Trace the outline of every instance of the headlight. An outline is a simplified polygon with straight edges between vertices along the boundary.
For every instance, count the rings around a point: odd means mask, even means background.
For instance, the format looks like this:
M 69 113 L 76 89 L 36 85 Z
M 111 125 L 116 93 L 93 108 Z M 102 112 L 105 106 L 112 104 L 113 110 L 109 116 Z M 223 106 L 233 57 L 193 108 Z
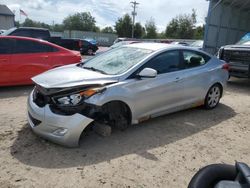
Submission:
M 81 103 L 83 100 L 88 98 L 92 96 L 105 90 L 105 88 L 93 88 L 83 91 L 81 91 L 77 93 L 70 94 L 61 96 L 56 96 L 52 98 L 55 103 L 60 106 L 75 106 L 81 104 Z

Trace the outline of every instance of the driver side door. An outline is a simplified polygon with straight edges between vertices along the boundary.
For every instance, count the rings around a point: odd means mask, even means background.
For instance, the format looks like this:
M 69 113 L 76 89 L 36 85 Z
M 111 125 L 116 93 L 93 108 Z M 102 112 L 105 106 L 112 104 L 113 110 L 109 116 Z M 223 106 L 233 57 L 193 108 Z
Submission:
M 137 74 L 145 68 L 151 68 L 157 71 L 158 75 L 154 78 L 135 78 L 135 80 L 127 84 L 127 88 L 135 95 L 132 96 L 135 109 L 135 115 L 139 121 L 148 117 L 152 117 L 160 115 L 166 111 L 176 108 L 180 104 L 181 104 L 183 99 L 182 88 L 182 82 L 179 82 L 180 74 L 180 70 L 182 70 L 181 59 L 181 53 L 179 50 L 163 52 L 150 60 L 137 70 L 135 74 Z

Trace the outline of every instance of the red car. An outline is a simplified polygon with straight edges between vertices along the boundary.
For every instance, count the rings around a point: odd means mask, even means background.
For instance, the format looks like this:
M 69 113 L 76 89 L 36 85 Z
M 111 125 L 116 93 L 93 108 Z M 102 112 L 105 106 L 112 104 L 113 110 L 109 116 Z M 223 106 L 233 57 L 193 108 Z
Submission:
M 32 38 L 12 36 L 0 36 L 0 86 L 23 85 L 32 84 L 31 77 L 53 68 L 64 65 L 70 64 L 77 63 L 81 61 L 81 57 L 79 52 L 69 50 L 46 41 L 41 40 Z

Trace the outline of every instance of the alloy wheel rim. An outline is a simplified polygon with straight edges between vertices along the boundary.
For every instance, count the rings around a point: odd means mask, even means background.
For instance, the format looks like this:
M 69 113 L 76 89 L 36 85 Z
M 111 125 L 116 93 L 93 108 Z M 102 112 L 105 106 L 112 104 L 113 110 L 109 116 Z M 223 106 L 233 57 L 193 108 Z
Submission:
M 93 52 L 92 48 L 91 50 L 90 48 L 88 51 L 88 54 L 92 54 Z
M 220 88 L 216 86 L 210 89 L 212 90 L 209 91 L 208 98 L 208 103 L 209 107 L 214 107 L 218 104 L 220 97 Z

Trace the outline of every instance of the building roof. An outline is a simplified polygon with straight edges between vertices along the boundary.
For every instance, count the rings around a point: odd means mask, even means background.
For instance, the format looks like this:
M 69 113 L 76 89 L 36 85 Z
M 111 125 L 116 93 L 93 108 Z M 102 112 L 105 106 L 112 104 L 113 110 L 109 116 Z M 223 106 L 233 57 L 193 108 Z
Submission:
M 231 7 L 237 8 L 243 11 L 250 11 L 250 0 L 209 0 L 217 3 L 216 6 L 220 4 L 221 3 L 222 3 Z
M 15 16 L 11 10 L 5 5 L 0 4 L 0 15 L 13 16 Z

